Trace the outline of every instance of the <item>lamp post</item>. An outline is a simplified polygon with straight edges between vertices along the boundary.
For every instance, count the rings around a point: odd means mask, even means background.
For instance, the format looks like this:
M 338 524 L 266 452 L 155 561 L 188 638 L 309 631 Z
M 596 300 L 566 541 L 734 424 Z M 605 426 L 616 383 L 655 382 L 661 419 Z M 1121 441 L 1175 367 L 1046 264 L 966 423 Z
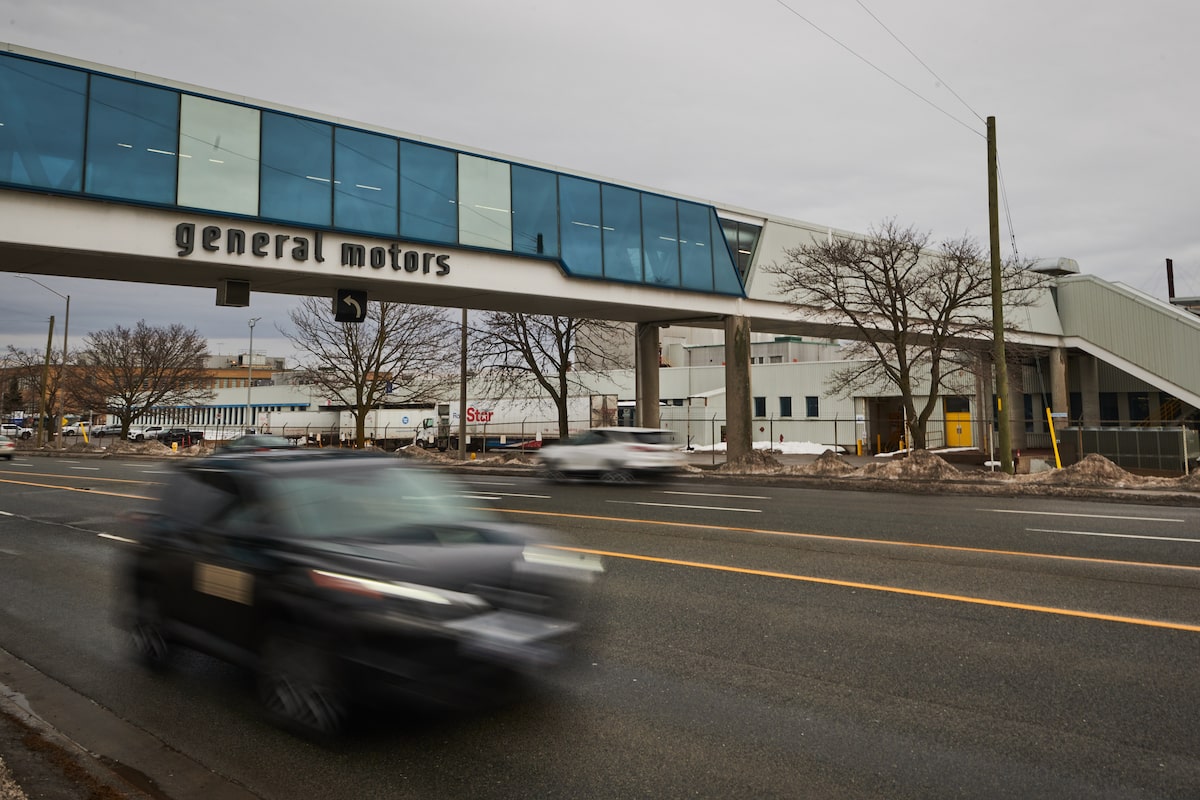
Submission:
M 249 319 L 248 323 L 249 329 L 249 350 L 247 362 L 247 397 L 244 429 L 248 429 L 251 425 L 252 420 L 251 393 L 253 382 L 252 376 L 253 358 L 253 332 L 256 324 L 262 317 Z
M 61 404 L 64 398 L 64 392 L 65 372 L 67 364 L 67 355 L 69 324 L 70 296 L 62 294 L 31 277 L 19 274 L 15 277 L 29 280 L 65 300 L 66 306 L 64 320 L 63 346 L 62 361 L 58 383 L 59 387 L 58 396 Z M 60 450 L 64 446 L 61 428 L 58 437 Z M 42 415 L 46 416 L 46 409 L 42 408 Z M 47 352 L 47 362 L 50 356 Z

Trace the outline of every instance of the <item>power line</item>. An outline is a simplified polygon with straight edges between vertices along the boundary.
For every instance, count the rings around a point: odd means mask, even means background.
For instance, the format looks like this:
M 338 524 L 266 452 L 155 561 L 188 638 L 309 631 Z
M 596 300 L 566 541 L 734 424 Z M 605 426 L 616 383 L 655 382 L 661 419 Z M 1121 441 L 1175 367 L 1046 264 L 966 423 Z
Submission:
M 975 134 L 986 139 L 985 134 L 972 127 L 890 74 L 814 23 L 781 0 L 774 0 L 783 8 L 800 19 L 811 27 L 883 76 L 948 118 Z
M 986 124 L 986 120 L 979 114 L 944 80 L 930 67 L 869 9 L 865 5 L 861 0 L 856 0 L 859 6 L 870 16 L 933 77 L 943 86 L 969 111 L 978 119 Z

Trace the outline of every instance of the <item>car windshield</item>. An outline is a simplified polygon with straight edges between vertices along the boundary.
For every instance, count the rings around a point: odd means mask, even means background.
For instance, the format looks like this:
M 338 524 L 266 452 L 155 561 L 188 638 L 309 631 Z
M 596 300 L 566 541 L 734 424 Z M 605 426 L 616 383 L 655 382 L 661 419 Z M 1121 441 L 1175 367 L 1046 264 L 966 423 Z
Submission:
M 670 445 L 675 443 L 675 437 L 673 432 L 668 430 L 653 430 L 651 431 L 636 431 L 632 432 L 633 437 L 641 444 L 650 445 Z
M 438 541 L 453 539 L 453 530 L 466 530 L 479 521 L 491 518 L 491 511 L 466 505 L 458 484 L 439 475 L 418 470 L 374 464 L 372 469 L 321 470 L 290 475 L 268 484 L 271 504 L 289 530 L 303 538 L 325 538 L 334 537 L 386 539 L 429 538 L 431 530 L 440 530 Z M 473 533 L 470 539 L 479 540 Z

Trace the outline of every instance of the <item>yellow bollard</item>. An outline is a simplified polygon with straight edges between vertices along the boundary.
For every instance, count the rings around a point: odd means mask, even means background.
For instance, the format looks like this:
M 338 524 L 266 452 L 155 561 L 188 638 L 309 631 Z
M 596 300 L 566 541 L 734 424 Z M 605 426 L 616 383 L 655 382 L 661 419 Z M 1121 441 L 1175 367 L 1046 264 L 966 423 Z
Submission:
M 477 459 L 476 458 L 476 453 L 474 452 L 473 451 L 470 455 L 470 459 L 473 460 Z
M 177 453 L 179 449 L 179 443 L 177 442 L 172 442 L 171 446 L 172 450 L 172 451 Z

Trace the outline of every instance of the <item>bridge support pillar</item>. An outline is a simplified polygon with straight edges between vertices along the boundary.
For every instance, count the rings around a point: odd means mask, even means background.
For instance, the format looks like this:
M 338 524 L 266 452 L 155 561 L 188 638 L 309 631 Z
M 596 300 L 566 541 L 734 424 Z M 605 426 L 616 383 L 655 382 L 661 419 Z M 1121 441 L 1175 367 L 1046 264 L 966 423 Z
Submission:
M 1082 405 L 1081 424 L 1085 426 L 1097 426 L 1101 424 L 1099 381 L 1099 362 L 1095 357 L 1085 353 L 1079 356 L 1078 360 Z
M 636 330 L 636 368 L 635 383 L 636 405 L 636 420 L 639 427 L 660 428 L 659 337 L 659 326 L 651 323 L 638 323 Z
M 1058 347 L 1049 349 L 1049 366 L 1051 389 L 1051 409 L 1054 414 L 1069 414 L 1070 406 L 1067 377 L 1067 352 L 1065 348 Z M 1064 426 L 1067 422 L 1055 422 L 1056 427 Z
M 725 318 L 725 374 L 726 396 L 726 431 L 727 459 L 731 460 L 751 453 L 753 448 L 750 367 L 750 325 L 748 317 L 730 316 Z

